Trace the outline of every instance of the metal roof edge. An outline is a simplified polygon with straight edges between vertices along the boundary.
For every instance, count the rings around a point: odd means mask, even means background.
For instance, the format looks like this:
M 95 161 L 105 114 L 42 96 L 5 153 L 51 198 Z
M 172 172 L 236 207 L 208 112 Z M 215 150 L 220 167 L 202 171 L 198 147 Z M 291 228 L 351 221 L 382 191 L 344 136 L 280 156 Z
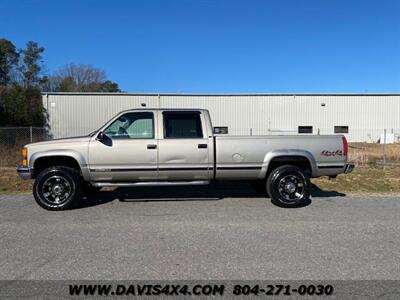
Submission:
M 42 92 L 41 95 L 73 95 L 92 96 L 112 95 L 119 96 L 400 96 L 400 93 L 117 93 L 85 92 Z

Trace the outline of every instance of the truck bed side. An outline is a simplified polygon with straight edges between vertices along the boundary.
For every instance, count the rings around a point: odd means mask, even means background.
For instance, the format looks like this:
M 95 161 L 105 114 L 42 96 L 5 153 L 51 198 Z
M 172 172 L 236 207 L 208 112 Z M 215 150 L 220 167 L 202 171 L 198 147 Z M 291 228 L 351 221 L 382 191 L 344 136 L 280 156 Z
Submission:
M 341 135 L 295 136 L 217 136 L 215 139 L 215 152 L 216 167 L 215 175 L 216 179 L 225 179 L 246 178 L 251 179 L 260 178 L 264 178 L 272 162 L 284 158 L 294 159 L 298 157 L 303 161 L 308 161 L 312 177 L 317 177 L 326 175 L 331 176 L 339 174 L 344 172 L 347 159 Z

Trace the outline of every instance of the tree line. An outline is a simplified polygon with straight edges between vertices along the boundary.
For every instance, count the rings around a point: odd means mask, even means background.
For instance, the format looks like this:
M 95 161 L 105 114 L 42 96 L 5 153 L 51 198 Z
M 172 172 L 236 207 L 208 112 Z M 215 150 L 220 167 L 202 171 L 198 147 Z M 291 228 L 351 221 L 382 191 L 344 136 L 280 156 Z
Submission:
M 47 74 L 44 69 L 43 54 L 45 49 L 36 42 L 32 41 L 27 42 L 24 48 L 18 50 L 13 43 L 6 39 L 0 39 L 0 126 L 42 126 L 45 122 L 41 93 L 44 92 L 121 92 L 117 84 L 108 79 L 104 71 L 90 65 L 70 63 L 60 67 L 58 70 L 51 74 Z

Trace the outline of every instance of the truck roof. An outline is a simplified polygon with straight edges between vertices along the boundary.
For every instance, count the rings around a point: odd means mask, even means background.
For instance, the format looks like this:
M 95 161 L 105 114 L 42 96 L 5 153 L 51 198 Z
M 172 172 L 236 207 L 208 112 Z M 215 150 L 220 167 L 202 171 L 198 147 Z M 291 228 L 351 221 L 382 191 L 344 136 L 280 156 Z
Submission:
M 142 108 L 134 108 L 121 111 L 120 113 L 124 112 L 135 111 L 146 111 L 150 110 L 161 111 L 208 111 L 207 109 L 195 108 L 150 108 L 144 107 Z

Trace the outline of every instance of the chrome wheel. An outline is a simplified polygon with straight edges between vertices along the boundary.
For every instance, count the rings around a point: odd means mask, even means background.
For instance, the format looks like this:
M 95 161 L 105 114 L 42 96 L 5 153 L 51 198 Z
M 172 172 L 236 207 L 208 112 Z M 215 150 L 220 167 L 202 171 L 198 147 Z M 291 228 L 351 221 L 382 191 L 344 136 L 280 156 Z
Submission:
M 63 166 L 54 166 L 42 170 L 37 176 L 33 185 L 33 194 L 37 203 L 43 208 L 49 210 L 65 210 L 73 207 L 81 198 L 81 179 L 78 172 L 75 169 Z
M 295 202 L 302 199 L 304 197 L 305 189 L 304 185 L 303 178 L 300 177 L 295 175 L 286 175 L 279 180 L 278 189 L 280 196 L 285 200 L 289 202 Z
M 72 188 L 71 185 L 67 179 L 61 176 L 57 175 L 53 175 L 45 180 L 42 186 L 41 192 L 45 200 L 49 203 L 53 205 L 61 205 L 68 200 L 72 192 Z
M 282 207 L 302 207 L 311 203 L 310 196 L 310 181 L 304 170 L 292 165 L 285 165 L 275 168 L 269 175 L 267 181 L 267 188 L 268 192 L 271 196 L 271 201 L 275 204 Z

